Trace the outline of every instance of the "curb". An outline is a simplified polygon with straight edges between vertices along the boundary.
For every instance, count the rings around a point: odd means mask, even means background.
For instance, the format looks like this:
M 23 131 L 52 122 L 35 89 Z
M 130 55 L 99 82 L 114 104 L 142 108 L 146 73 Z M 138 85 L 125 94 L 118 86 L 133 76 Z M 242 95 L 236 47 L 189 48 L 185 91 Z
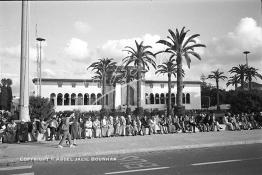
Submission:
M 244 145 L 253 144 L 257 144 L 262 143 L 262 140 L 248 140 L 244 141 L 240 141 L 226 142 L 222 142 L 203 144 L 181 145 L 177 146 L 171 146 L 159 147 L 147 148 L 127 149 L 122 149 L 114 151 L 107 151 L 93 152 L 64 154 L 63 157 L 67 158 L 74 157 L 76 157 L 97 156 L 118 154 L 124 154 L 137 153 L 148 152 L 167 151 L 176 150 L 187 149 L 206 148 L 216 147 L 225 146 Z M 13 164 L 24 163 L 28 163 L 24 161 L 20 161 L 20 158 L 6 158 L 8 159 L 4 159 L 0 160 L 0 167 L 3 166 L 12 166 Z M 42 156 L 50 159 L 55 157 L 52 155 L 47 155 Z

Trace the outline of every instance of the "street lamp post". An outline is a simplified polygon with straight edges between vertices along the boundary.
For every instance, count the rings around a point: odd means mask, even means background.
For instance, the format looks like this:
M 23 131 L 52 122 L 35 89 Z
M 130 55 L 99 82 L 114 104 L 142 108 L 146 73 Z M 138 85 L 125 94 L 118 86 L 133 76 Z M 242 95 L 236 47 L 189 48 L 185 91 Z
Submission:
M 248 59 L 247 55 L 251 52 L 249 51 L 245 51 L 243 52 L 246 56 L 246 65 L 248 68 Z
M 21 35 L 21 50 L 20 69 L 20 92 L 19 111 L 19 119 L 23 121 L 30 121 L 29 112 L 29 20 L 29 4 L 27 0 L 23 0 L 22 3 L 22 16 Z
M 38 79 L 39 87 L 39 94 L 38 94 L 41 98 L 41 91 L 42 77 L 42 73 L 41 68 L 42 70 L 42 63 L 41 65 L 42 59 L 42 42 L 46 40 L 43 38 L 42 38 L 39 37 L 35 39 L 39 42 L 39 53 L 40 51 L 39 56 L 39 63 L 37 63 L 37 65 L 39 68 L 38 77 L 39 75 Z

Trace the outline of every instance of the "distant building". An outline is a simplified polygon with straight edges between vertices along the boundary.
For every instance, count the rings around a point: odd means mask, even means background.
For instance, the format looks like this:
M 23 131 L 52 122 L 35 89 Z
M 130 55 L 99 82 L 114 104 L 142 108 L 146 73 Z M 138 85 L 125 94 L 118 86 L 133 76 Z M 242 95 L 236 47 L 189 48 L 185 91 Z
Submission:
M 56 111 L 72 110 L 91 111 L 96 111 L 101 109 L 102 105 L 102 87 L 99 81 L 96 81 L 88 79 L 58 79 L 42 78 L 42 96 L 50 99 L 54 105 Z M 148 80 L 142 79 L 141 95 L 142 107 L 149 110 L 154 109 L 166 109 L 166 106 L 168 94 L 168 85 L 167 81 L 162 81 Z M 114 92 L 113 86 L 106 86 L 106 93 L 105 98 L 106 102 L 106 108 L 111 109 L 115 106 L 115 109 L 125 109 L 127 104 L 127 88 L 126 84 L 116 84 Z M 201 96 L 200 81 L 184 81 L 183 98 L 183 103 L 186 109 L 201 109 Z M 129 103 L 132 110 L 136 108 L 137 91 L 136 90 L 136 82 L 134 81 L 130 83 L 130 93 Z M 172 105 L 176 105 L 176 82 L 172 81 L 171 99 Z M 36 79 L 32 79 L 36 89 L 38 83 Z M 113 102 L 115 98 L 115 105 Z

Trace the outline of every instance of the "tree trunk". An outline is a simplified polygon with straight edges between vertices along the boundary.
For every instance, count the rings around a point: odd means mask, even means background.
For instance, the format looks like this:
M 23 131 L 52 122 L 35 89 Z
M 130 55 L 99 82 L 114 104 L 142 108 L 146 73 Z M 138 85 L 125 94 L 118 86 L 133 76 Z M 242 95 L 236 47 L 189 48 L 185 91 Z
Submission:
M 243 91 L 244 87 L 244 77 L 242 75 L 240 79 L 242 80 L 240 80 L 241 82 L 241 88 Z
M 126 102 L 127 108 L 131 107 L 129 106 L 130 102 L 129 104 L 130 99 L 129 101 L 130 95 L 130 87 L 129 82 L 130 84 L 130 70 L 131 69 L 127 68 L 127 75 L 126 84 L 127 88 L 127 92 L 126 96 L 127 94 Z
M 177 100 L 176 98 L 177 102 L 177 109 L 178 115 L 182 115 L 184 112 L 182 104 L 182 99 L 183 87 L 183 83 L 182 68 L 182 59 L 181 55 L 177 55 L 177 61 L 176 59 L 177 65 Z
M 252 89 L 252 83 L 251 85 L 252 80 L 250 79 L 249 78 L 248 87 L 249 91 L 253 90 Z
M 115 83 L 113 86 L 113 108 L 111 109 L 115 110 L 115 97 L 116 91 L 115 93 L 116 85 Z
M 140 115 L 142 112 L 141 97 L 141 65 L 139 61 L 138 65 L 137 76 L 137 106 L 138 114 Z
M 235 90 L 237 90 L 238 86 L 237 82 L 235 85 Z
M 167 111 L 167 115 L 168 117 L 171 113 L 171 108 L 172 110 L 171 103 L 171 73 L 168 73 L 168 98 Z
M 105 109 L 105 93 L 106 79 L 106 73 L 107 72 L 103 71 L 103 76 L 102 89 L 102 109 Z
M 219 111 L 220 110 L 219 101 L 219 83 L 217 79 L 216 81 L 217 95 L 217 110 Z

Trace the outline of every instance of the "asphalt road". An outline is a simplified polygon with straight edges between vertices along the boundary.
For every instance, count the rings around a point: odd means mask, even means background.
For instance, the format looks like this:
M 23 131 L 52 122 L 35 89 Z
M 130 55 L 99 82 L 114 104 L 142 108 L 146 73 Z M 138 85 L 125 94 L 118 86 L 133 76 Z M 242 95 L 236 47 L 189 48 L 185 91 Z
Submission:
M 222 147 L 218 147 L 195 149 L 191 149 L 168 151 L 155 152 L 132 154 L 103 156 L 95 157 L 70 158 L 58 158 L 55 160 L 45 162 L 41 161 L 33 162 L 24 162 L 24 163 L 14 167 L 0 167 L 0 175 L 9 174 L 16 174 L 31 175 L 36 174 L 45 175 L 49 174 L 64 175 L 88 174 L 93 175 L 125 174 L 132 175 L 143 175 L 147 174 L 154 175 L 211 175 L 243 175 L 262 175 L 262 144 L 252 144 L 250 145 L 243 145 Z

